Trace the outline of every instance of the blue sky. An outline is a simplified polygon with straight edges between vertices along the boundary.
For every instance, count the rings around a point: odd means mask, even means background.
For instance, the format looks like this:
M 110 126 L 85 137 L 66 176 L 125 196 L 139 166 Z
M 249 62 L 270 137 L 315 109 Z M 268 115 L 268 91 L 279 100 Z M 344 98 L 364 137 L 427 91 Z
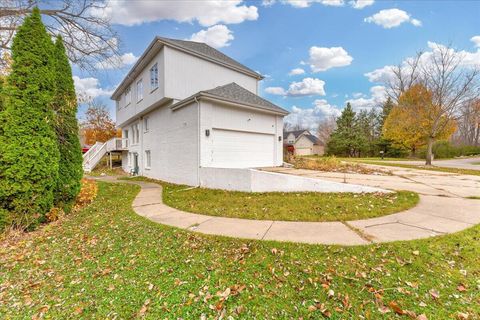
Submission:
M 74 68 L 78 90 L 90 90 L 100 100 L 108 104 L 113 113 L 113 103 L 109 102 L 109 93 L 122 79 L 134 62 L 156 35 L 182 39 L 192 39 L 209 43 L 233 58 L 266 76 L 261 85 L 260 95 L 293 112 L 288 120 L 311 128 L 324 117 L 337 114 L 349 100 L 356 109 L 375 107 L 382 98 L 382 82 L 365 75 L 380 68 L 377 78 L 382 78 L 386 71 L 385 66 L 396 64 L 420 50 L 431 51 L 431 43 L 450 45 L 467 56 L 471 64 L 480 64 L 480 36 L 480 17 L 480 1 L 383 1 L 361 0 L 356 3 L 349 0 L 298 1 L 227 1 L 220 5 L 203 1 L 130 1 L 112 1 L 108 12 L 120 37 L 120 48 L 124 55 L 124 67 L 117 69 L 100 70 L 91 75 Z M 288 75 L 294 68 L 301 68 L 304 74 Z

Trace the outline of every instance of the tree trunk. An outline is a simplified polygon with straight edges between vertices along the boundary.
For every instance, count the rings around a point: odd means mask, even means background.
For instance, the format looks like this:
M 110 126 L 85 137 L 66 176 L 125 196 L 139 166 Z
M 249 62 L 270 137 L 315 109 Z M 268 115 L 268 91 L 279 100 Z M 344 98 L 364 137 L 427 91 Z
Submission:
M 426 161 L 426 165 L 432 165 L 432 151 L 434 142 L 434 138 L 430 137 L 428 139 L 427 146 Z

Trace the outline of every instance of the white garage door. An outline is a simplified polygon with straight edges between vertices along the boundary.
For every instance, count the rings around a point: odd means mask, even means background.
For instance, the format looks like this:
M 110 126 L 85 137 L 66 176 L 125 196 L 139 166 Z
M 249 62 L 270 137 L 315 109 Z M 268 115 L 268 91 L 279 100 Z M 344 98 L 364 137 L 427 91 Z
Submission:
M 274 149 L 275 143 L 274 134 L 268 134 L 244 132 L 226 130 L 214 129 L 212 133 L 213 144 L 212 149 L 212 167 L 229 168 L 239 168 L 258 167 L 273 166 L 275 154 Z

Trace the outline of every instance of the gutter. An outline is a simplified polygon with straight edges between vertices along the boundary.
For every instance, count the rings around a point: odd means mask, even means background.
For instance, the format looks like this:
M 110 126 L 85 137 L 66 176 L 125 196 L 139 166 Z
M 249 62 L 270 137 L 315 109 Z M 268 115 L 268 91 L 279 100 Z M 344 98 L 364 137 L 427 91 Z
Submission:
M 199 188 L 200 186 L 200 178 L 201 158 L 201 117 L 200 119 L 201 113 L 200 106 L 200 102 L 198 101 L 196 96 L 194 96 L 194 100 L 197 104 L 197 123 L 198 127 L 197 150 L 197 184 Z

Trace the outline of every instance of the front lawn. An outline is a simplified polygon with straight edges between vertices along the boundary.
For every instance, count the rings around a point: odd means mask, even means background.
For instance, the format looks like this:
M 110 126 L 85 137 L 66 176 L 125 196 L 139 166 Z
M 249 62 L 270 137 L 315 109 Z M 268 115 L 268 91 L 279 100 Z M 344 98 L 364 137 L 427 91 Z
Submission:
M 342 221 L 364 219 L 390 214 L 408 209 L 416 205 L 419 200 L 418 194 L 410 191 L 401 191 L 389 194 L 381 193 L 365 193 L 361 194 L 349 193 L 284 192 L 255 193 L 230 191 L 199 188 L 194 188 L 155 181 L 163 186 L 163 200 L 166 205 L 185 211 L 209 215 L 260 220 L 307 221 Z
M 139 188 L 133 185 L 100 183 L 98 196 L 94 203 L 81 211 L 26 235 L 0 242 L 0 319 L 27 319 L 43 317 L 49 319 L 127 319 L 144 317 L 148 319 L 227 319 L 320 319 L 325 316 L 334 319 L 361 319 L 404 318 L 423 315 L 417 319 L 479 319 L 480 307 L 480 225 L 453 235 L 423 240 L 354 247 L 329 246 L 238 240 L 197 234 L 157 224 L 135 214 L 130 206 Z

